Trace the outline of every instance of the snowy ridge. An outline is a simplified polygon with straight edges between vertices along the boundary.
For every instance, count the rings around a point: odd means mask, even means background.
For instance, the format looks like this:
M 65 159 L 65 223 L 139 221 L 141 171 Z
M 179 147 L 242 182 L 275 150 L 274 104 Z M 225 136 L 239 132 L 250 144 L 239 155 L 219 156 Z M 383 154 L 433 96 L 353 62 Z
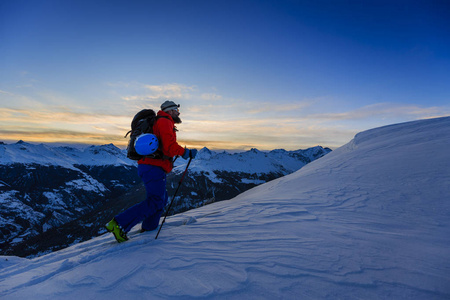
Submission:
M 308 163 L 330 152 L 330 148 L 324 148 L 317 146 L 305 150 L 287 151 L 283 149 L 273 150 L 269 152 L 264 152 L 254 149 L 244 152 L 232 154 L 224 151 L 218 152 L 210 150 L 206 147 L 200 150 L 190 169 L 193 172 L 208 172 L 212 174 L 215 171 L 240 172 L 260 174 L 265 173 L 278 173 L 289 174 L 299 169 Z M 97 146 L 90 146 L 85 148 L 62 146 L 55 147 L 44 144 L 37 145 L 20 141 L 14 144 L 4 144 L 0 143 L 0 164 L 6 165 L 15 163 L 26 164 L 53 165 L 73 169 L 75 165 L 97 166 L 110 165 L 136 165 L 135 161 L 129 160 L 126 156 L 126 150 L 121 150 L 112 144 Z M 180 158 L 175 162 L 181 171 L 186 166 L 186 161 Z
M 126 152 L 118 148 L 112 144 L 97 146 L 92 146 L 82 149 L 74 147 L 61 146 L 57 147 L 53 147 L 43 144 L 35 145 L 20 141 L 14 144 L 0 144 L 0 164 L 10 164 L 14 163 L 29 164 L 54 165 L 70 168 L 74 165 L 90 165 L 94 166 L 101 165 L 133 165 L 135 163 L 126 157 Z
M 138 226 L 132 230 L 129 241 L 120 245 L 108 234 L 54 253 L 34 259 L 2 258 L 0 274 L 0 299 L 131 299 L 135 298 L 152 299 L 170 298 L 189 299 L 204 297 L 219 299 L 450 299 L 450 176 L 450 117 L 399 124 L 367 131 L 359 134 L 348 144 L 309 164 L 293 174 L 277 179 L 248 191 L 231 200 L 219 202 L 168 218 L 158 240 L 154 240 L 155 232 L 138 234 Z
M 198 153 L 197 157 L 191 162 L 190 172 L 198 173 L 212 171 L 219 171 L 236 172 L 260 174 L 265 173 L 276 173 L 281 172 L 285 175 L 296 171 L 308 163 L 330 152 L 332 149 L 316 146 L 305 150 L 287 151 L 283 149 L 273 150 L 269 152 L 265 152 L 254 149 L 244 152 L 231 154 L 224 151 L 220 152 L 213 151 L 206 148 L 201 149 Z M 182 159 L 177 162 L 177 168 L 175 172 L 182 172 L 186 163 Z
M 136 162 L 129 160 L 126 156 L 126 150 L 122 150 L 112 144 L 97 146 L 91 146 L 83 148 L 76 147 L 60 146 L 55 147 L 44 144 L 37 145 L 20 141 L 14 144 L 4 144 L 0 143 L 0 164 L 6 165 L 16 163 L 27 164 L 53 165 L 71 168 L 75 165 L 97 166 L 108 165 L 136 165 Z M 232 154 L 225 152 L 217 152 L 204 148 L 200 150 L 195 160 L 193 161 L 191 170 L 195 172 L 218 170 L 220 171 L 241 172 L 263 173 L 278 172 L 281 170 L 286 174 L 296 171 L 307 163 L 331 151 L 330 149 L 317 146 L 304 150 L 288 151 L 281 149 L 268 152 L 264 152 L 254 149 L 245 152 Z M 179 166 L 185 166 L 185 161 L 179 158 L 175 165 Z

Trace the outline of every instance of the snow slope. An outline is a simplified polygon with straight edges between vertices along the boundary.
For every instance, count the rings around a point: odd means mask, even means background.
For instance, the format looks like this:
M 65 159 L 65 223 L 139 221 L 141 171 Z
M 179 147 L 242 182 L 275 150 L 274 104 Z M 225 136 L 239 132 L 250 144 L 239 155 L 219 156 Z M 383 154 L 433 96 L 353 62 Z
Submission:
M 137 234 L 138 226 L 132 230 L 130 241 L 118 245 L 110 234 L 32 260 L 0 257 L 0 299 L 159 299 L 163 298 L 270 299 L 450 299 L 450 117 L 399 124 L 370 130 L 359 134 L 348 144 L 313 162 L 292 174 L 259 186 L 231 200 L 216 203 L 169 218 L 158 239 L 154 240 L 155 232 Z

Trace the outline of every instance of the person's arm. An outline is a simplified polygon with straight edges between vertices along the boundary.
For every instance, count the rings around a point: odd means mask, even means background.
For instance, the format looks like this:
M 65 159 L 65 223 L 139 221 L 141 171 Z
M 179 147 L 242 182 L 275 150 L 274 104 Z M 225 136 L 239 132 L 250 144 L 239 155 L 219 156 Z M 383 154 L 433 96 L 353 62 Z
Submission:
M 177 155 L 181 156 L 185 153 L 185 149 L 177 143 L 176 138 L 176 134 L 174 130 L 174 127 L 171 121 L 167 119 L 162 118 L 158 120 L 159 124 L 158 129 L 159 129 L 160 141 L 162 145 L 162 150 L 164 155 L 171 157 L 177 156 Z

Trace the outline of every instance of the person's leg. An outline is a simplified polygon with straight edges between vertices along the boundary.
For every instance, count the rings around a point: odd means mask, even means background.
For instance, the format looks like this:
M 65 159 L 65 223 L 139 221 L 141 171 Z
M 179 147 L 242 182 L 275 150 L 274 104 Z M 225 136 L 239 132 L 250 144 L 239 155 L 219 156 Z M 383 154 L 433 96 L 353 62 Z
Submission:
M 162 214 L 167 203 L 167 192 L 165 189 L 164 198 L 165 200 L 163 204 L 162 209 L 158 210 L 154 215 L 151 215 L 144 219 L 142 223 L 142 231 L 151 231 L 157 228 L 158 227 L 160 218 Z
M 146 199 L 142 203 L 137 204 L 116 216 L 115 219 L 125 232 L 129 232 L 136 224 L 147 218 L 156 214 L 158 210 L 161 210 L 164 206 L 165 202 L 166 180 L 166 175 L 162 168 L 150 165 L 139 165 L 138 168 L 139 175 L 145 184 L 147 195 Z
M 154 230 L 158 227 L 160 218 L 161 216 L 161 212 L 156 212 L 155 214 L 148 217 L 144 219 L 142 223 L 141 232 Z

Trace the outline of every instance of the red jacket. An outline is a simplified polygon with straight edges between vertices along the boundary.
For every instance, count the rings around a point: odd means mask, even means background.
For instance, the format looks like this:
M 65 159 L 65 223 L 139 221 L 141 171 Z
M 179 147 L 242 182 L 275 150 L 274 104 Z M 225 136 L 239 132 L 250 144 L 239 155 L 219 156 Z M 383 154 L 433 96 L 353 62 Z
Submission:
M 172 158 L 178 155 L 184 155 L 185 149 L 177 143 L 176 130 L 172 117 L 168 114 L 162 111 L 157 112 L 157 116 L 161 116 L 165 118 L 158 118 L 153 127 L 153 132 L 157 137 L 159 141 L 159 148 L 165 156 Z M 172 159 L 160 159 L 144 158 L 140 160 L 139 159 L 138 164 L 148 164 L 158 166 L 162 168 L 167 174 L 171 171 L 173 167 Z

